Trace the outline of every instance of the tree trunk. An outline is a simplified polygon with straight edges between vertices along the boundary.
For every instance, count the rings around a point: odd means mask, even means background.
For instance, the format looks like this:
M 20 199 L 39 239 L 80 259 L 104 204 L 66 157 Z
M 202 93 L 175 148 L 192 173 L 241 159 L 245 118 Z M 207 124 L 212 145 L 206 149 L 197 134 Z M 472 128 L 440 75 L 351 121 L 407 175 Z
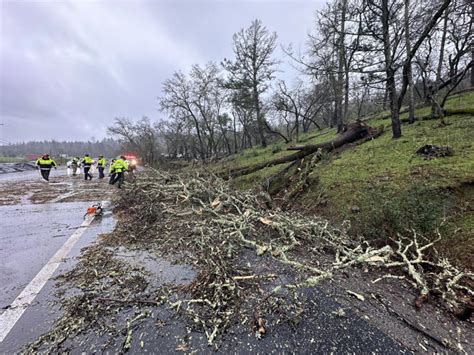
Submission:
M 200 156 L 203 161 L 205 160 L 205 153 L 204 146 L 202 138 L 198 120 L 193 116 L 193 119 L 195 124 L 196 132 L 200 146 Z
M 444 116 L 443 111 L 441 107 L 438 102 L 437 98 L 435 96 L 438 90 L 441 80 L 442 71 L 442 67 L 444 59 L 444 51 L 446 39 L 448 19 L 448 13 L 446 13 L 444 17 L 442 34 L 440 46 L 439 58 L 436 73 L 435 83 L 430 90 L 430 96 L 432 108 L 432 117 L 439 117 L 443 122 Z
M 253 93 L 254 99 L 256 112 L 256 116 L 259 133 L 260 142 L 262 146 L 262 147 L 266 147 L 267 144 L 264 132 L 264 128 L 263 119 L 261 116 L 261 111 L 259 97 L 256 85 L 255 83 L 253 90 L 254 94 Z
M 382 110 L 385 111 L 387 106 L 388 96 L 388 90 L 386 86 L 384 93 L 384 96 L 382 106 Z
M 470 84 L 471 88 L 474 88 L 474 66 L 472 66 L 470 72 Z M 474 62 L 474 37 L 471 37 L 471 61 Z M 471 4 L 471 22 L 473 18 L 474 20 L 474 1 L 470 0 Z
M 272 160 L 254 165 L 230 170 L 221 174 L 225 177 L 236 177 L 250 174 L 262 169 L 276 165 L 287 163 L 296 160 L 301 159 L 321 149 L 323 151 L 330 152 L 346 144 L 354 142 L 371 134 L 377 135 L 379 131 L 371 128 L 360 122 L 356 122 L 347 126 L 345 131 L 342 132 L 334 139 L 324 143 L 313 145 L 300 146 L 287 148 L 287 150 L 296 150 L 298 152 Z
M 390 18 L 388 0 L 382 0 L 382 24 L 384 48 L 385 64 L 385 68 L 387 79 L 387 87 L 390 104 L 392 127 L 392 138 L 400 138 L 402 134 L 401 131 L 401 125 L 399 117 L 399 109 L 395 78 L 395 71 L 393 67 L 393 60 L 391 51 L 390 30 Z
M 409 118 L 409 123 L 414 123 L 415 119 L 415 113 L 414 92 L 413 83 L 412 66 L 410 62 L 407 75 L 408 81 L 408 96 Z M 409 13 L 410 0 L 405 0 L 404 13 L 405 38 L 406 49 L 407 53 L 411 52 L 410 25 L 409 20 L 410 20 Z
M 346 18 L 347 0 L 341 0 L 341 25 L 338 40 L 338 67 L 337 80 L 336 101 L 336 114 L 337 128 L 338 132 L 341 132 L 343 128 L 344 116 L 343 118 L 344 112 L 343 102 L 344 94 L 344 77 L 345 55 L 345 24 Z
M 236 122 L 236 118 L 234 114 L 232 114 L 233 120 L 233 129 L 234 147 L 234 153 L 237 153 L 238 149 L 237 134 Z

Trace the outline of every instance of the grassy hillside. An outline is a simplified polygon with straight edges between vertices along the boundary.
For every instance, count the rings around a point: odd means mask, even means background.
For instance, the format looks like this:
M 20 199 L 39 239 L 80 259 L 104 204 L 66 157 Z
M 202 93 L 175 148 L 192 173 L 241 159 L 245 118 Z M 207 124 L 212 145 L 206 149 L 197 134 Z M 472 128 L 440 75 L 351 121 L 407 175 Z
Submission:
M 297 208 L 325 216 L 337 222 L 347 219 L 351 220 L 353 232 L 377 239 L 393 238 L 413 228 L 430 238 L 434 238 L 436 229 L 440 230 L 444 237 L 440 244 L 443 253 L 468 267 L 474 264 L 474 215 L 473 210 L 474 190 L 474 115 L 451 115 L 446 118 L 447 126 L 441 128 L 437 120 L 419 121 L 411 125 L 403 124 L 403 137 L 396 140 L 391 139 L 390 120 L 373 117 L 366 122 L 373 127 L 385 126 L 386 132 L 379 138 L 326 157 L 311 172 L 313 183 L 309 189 L 296 203 Z M 290 154 L 286 149 L 284 142 L 277 142 L 267 147 L 249 149 L 227 159 L 217 168 L 244 166 Z M 252 188 L 284 167 L 280 165 L 238 178 L 234 182 L 238 188 Z M 451 147 L 454 151 L 453 156 L 428 160 L 416 155 L 416 150 L 427 144 Z M 474 110 L 474 92 L 450 97 L 445 107 L 449 110 Z M 303 144 L 324 142 L 334 137 L 336 133 L 332 128 L 321 131 L 313 131 L 302 135 L 301 140 Z M 429 107 L 417 110 L 416 115 L 420 117 L 429 113 Z
M 0 156 L 0 163 L 14 163 L 21 162 L 25 161 L 25 159 L 20 157 L 8 157 Z

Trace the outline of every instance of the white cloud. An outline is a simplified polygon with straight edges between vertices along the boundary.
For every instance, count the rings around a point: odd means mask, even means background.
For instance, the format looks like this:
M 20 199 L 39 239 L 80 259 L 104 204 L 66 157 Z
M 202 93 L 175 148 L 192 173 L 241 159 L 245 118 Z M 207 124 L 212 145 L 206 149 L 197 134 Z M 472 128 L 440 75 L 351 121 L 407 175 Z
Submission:
M 11 141 L 48 138 L 65 139 L 87 139 L 92 136 L 99 138 L 105 137 L 105 128 L 117 116 L 140 118 L 143 114 L 156 119 L 161 83 L 176 70 L 187 71 L 192 64 L 213 60 L 218 62 L 231 55 L 232 34 L 248 24 L 255 18 L 261 18 L 270 30 L 276 30 L 282 43 L 303 41 L 312 24 L 312 13 L 319 5 L 314 2 L 274 1 L 241 2 L 219 1 L 94 1 L 20 1 L 2 0 L 1 4 L 0 63 L 0 118 L 7 124 L 2 128 L 4 138 Z

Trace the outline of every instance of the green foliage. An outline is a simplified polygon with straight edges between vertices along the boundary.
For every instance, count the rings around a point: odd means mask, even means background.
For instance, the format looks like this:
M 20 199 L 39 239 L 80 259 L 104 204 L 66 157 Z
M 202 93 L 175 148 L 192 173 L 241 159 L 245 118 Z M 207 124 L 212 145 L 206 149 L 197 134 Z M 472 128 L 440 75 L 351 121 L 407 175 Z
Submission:
M 360 201 L 360 213 L 354 215 L 351 219 L 354 221 L 356 230 L 370 239 L 385 240 L 388 238 L 395 238 L 399 235 L 410 235 L 413 229 L 426 236 L 432 235 L 439 226 L 445 211 L 449 210 L 453 205 L 453 197 L 447 193 L 437 191 L 425 186 L 412 185 L 407 190 L 398 190 L 392 195 L 382 189 L 373 191 Z
M 25 161 L 25 159 L 20 157 L 8 157 L 0 156 L 0 163 L 12 163 L 21 162 Z
M 274 154 L 278 153 L 282 151 L 282 147 L 280 145 L 276 145 L 276 144 L 272 146 L 272 154 Z
M 355 232 L 374 238 L 388 238 L 412 228 L 429 236 L 442 224 L 441 229 L 446 238 L 439 244 L 442 253 L 467 265 L 472 264 L 472 255 L 474 243 L 474 214 L 467 208 L 460 210 L 459 205 L 474 203 L 474 194 L 459 197 L 452 189 L 474 180 L 474 142 L 471 137 L 474 130 L 474 115 L 449 115 L 445 120 L 449 125 L 440 128 L 437 120 L 420 121 L 402 126 L 402 138 L 394 140 L 391 136 L 389 119 L 374 118 L 366 122 L 373 127 L 385 125 L 386 131 L 381 137 L 335 154 L 326 154 L 310 175 L 319 182 L 312 184 L 307 192 L 301 196 L 298 204 L 335 221 L 352 220 Z M 232 162 L 232 166 L 246 166 L 288 154 L 285 143 L 281 141 L 269 147 L 248 149 L 238 156 L 238 161 Z M 279 165 L 236 179 L 233 183 L 240 188 L 254 188 L 286 165 Z M 454 156 L 427 160 L 415 154 L 416 150 L 426 144 L 452 147 Z M 450 97 L 445 105 L 447 110 L 474 110 L 474 92 Z M 330 140 L 336 135 L 335 129 L 302 133 L 300 141 L 306 144 L 316 144 Z M 416 110 L 416 116 L 421 117 L 430 113 L 430 107 Z M 359 213 L 350 212 L 353 206 L 361 208 Z M 274 147 L 281 147 L 281 151 L 273 154 Z

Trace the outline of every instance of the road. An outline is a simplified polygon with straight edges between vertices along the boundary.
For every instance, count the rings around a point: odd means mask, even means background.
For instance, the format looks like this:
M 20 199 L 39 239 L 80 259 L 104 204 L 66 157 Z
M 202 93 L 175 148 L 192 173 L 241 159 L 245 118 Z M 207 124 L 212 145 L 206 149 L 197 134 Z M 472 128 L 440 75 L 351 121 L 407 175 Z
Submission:
M 48 329 L 58 314 L 58 310 L 51 306 L 54 295 L 54 277 L 73 266 L 75 257 L 79 255 L 82 248 L 95 241 L 99 234 L 113 230 L 114 222 L 111 212 L 106 212 L 103 217 L 84 220 L 86 208 L 97 201 L 99 186 L 103 190 L 100 197 L 106 197 L 110 190 L 105 181 L 95 182 L 88 186 L 77 178 L 72 184 L 62 171 L 58 170 L 52 180 L 51 185 L 37 181 L 37 173 L 31 172 L 4 174 L 0 177 L 0 190 L 3 194 L 3 204 L 0 208 L 0 267 L 0 354 L 17 352 L 26 344 L 34 340 Z M 65 197 L 72 198 L 75 194 L 80 201 L 50 203 Z M 86 197 L 89 187 L 92 191 L 89 202 Z M 42 196 L 46 198 L 32 198 Z
M 84 219 L 85 209 L 94 203 L 109 199 L 117 190 L 103 181 L 86 182 L 79 176 L 75 178 L 67 177 L 64 170 L 53 171 L 51 183 L 40 182 L 35 172 L 15 173 L 0 176 L 0 309 L 0 354 L 17 353 L 52 328 L 53 322 L 62 315 L 58 305 L 68 297 L 55 295 L 55 277 L 73 268 L 82 248 L 97 241 L 99 235 L 113 230 L 115 221 L 109 209 L 102 218 Z M 248 326 L 234 325 L 222 336 L 219 351 L 233 353 L 280 353 L 284 352 L 315 353 L 349 352 L 354 353 L 380 352 L 389 353 L 405 353 L 409 350 L 429 348 L 439 351 L 441 348 L 418 333 L 414 333 L 401 322 L 375 308 L 363 316 L 352 297 L 345 303 L 346 288 L 335 280 L 341 290 L 335 291 L 324 286 L 314 288 L 302 289 L 299 298 L 305 301 L 304 311 L 295 326 L 291 321 L 277 324 L 269 320 L 268 335 L 258 340 Z M 203 333 L 193 329 L 185 319 L 180 318 L 165 305 L 157 306 L 136 306 L 126 307 L 109 320 L 120 329 L 130 319 L 146 311 L 153 315 L 146 318 L 134 332 L 130 352 L 176 353 L 179 348 L 205 353 L 212 351 Z M 181 265 L 175 265 L 156 255 L 149 254 L 145 250 L 133 252 L 118 248 L 113 256 L 130 264 L 130 270 L 144 266 L 150 276 L 143 281 L 152 286 L 158 281 L 175 284 L 192 282 L 194 271 Z M 98 336 L 93 329 L 88 329 L 77 336 L 66 339 L 63 347 L 78 352 L 123 352 L 124 332 L 115 337 Z M 289 275 L 290 271 L 278 264 L 269 262 L 266 266 L 269 274 Z M 256 258 L 255 253 L 249 252 L 248 258 Z M 464 328 L 462 334 L 469 334 Z

